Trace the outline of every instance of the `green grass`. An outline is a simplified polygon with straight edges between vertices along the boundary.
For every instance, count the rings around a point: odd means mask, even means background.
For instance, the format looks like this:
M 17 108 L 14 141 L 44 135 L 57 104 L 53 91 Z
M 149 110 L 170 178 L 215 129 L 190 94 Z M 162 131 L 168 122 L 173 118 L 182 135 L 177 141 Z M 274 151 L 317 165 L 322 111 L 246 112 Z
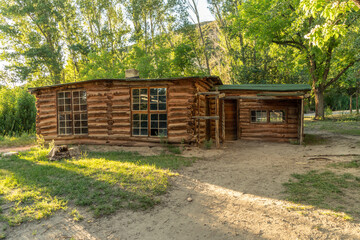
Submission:
M 19 136 L 0 136 L 0 147 L 15 147 L 19 146 L 32 145 L 36 143 L 36 136 L 33 134 L 24 133 Z
M 338 211 L 343 211 L 358 217 L 360 216 L 360 212 L 358 208 L 359 204 L 358 202 L 354 204 L 353 199 L 347 196 L 349 192 L 357 197 L 360 193 L 360 179 L 348 173 L 340 175 L 334 173 L 330 171 L 321 172 L 315 171 L 310 171 L 304 174 L 293 174 L 291 179 L 286 183 L 283 184 L 286 189 L 287 200 L 297 203 L 310 205 L 322 208 Z
M 96 217 L 112 213 L 118 209 L 124 208 L 137 209 L 146 209 L 159 203 L 159 195 L 164 194 L 169 186 L 169 177 L 174 176 L 176 170 L 183 166 L 188 166 L 195 160 L 173 155 L 164 155 L 144 157 L 136 153 L 122 152 L 109 152 L 105 153 L 91 152 L 82 156 L 82 158 L 52 162 L 47 161 L 46 156 L 49 150 L 45 148 L 34 148 L 30 151 L 8 158 L 0 159 L 0 206 L 11 206 L 10 208 L 0 213 L 0 219 L 14 225 L 24 222 L 49 216 L 58 210 L 67 208 L 69 202 L 77 206 L 84 206 L 92 210 Z M 74 210 L 71 215 L 77 219 L 81 218 Z
M 305 134 L 304 139 L 304 140 L 303 144 L 306 145 L 319 145 L 328 143 L 328 139 L 322 137 L 318 135 L 312 134 Z
M 360 134 L 360 115 L 352 114 L 347 114 L 345 115 L 335 115 L 329 116 L 324 120 L 319 121 L 321 120 L 316 121 L 308 119 L 305 120 L 305 128 L 309 129 L 310 130 L 321 130 L 336 133 L 347 135 L 354 135 L 359 136 Z
M 329 164 L 328 166 L 330 167 L 339 168 L 360 168 L 360 158 L 356 158 L 358 159 L 355 159 L 351 161 L 342 162 Z

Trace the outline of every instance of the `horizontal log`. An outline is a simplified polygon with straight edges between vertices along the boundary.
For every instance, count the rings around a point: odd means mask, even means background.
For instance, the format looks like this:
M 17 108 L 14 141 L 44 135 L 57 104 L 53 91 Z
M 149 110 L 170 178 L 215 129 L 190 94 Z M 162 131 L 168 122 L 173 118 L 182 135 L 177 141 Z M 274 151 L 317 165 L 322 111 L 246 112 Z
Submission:
M 128 117 L 112 117 L 112 119 L 114 122 L 115 123 L 130 123 L 130 118 Z
M 191 118 L 195 119 L 210 120 L 219 120 L 219 116 L 194 116 Z
M 47 114 L 51 115 L 55 115 L 57 112 L 55 108 L 53 109 L 47 110 L 41 109 L 37 109 L 37 113 L 39 114 L 41 113 L 43 115 L 47 115 Z
M 130 105 L 112 105 L 113 112 L 114 111 L 120 110 L 121 112 L 126 111 L 130 111 Z
M 189 97 L 193 97 L 194 95 L 192 93 L 180 92 L 182 93 L 170 92 L 168 94 L 169 98 L 181 96 L 183 98 Z
M 244 122 L 240 122 L 241 129 L 242 128 L 296 128 L 299 126 L 296 124 L 278 124 L 272 123 L 274 124 L 268 123 L 263 124 L 261 123 L 254 123 Z
M 37 94 L 37 97 L 40 98 L 44 99 L 47 98 L 56 98 L 56 93 L 52 92 L 53 93 L 43 93 L 45 94 L 41 93 Z
M 89 117 L 88 119 L 88 123 L 90 124 L 94 124 L 102 122 L 105 123 L 107 123 L 108 119 L 107 117 L 95 117 L 97 118 L 93 117 Z
M 188 117 L 174 118 L 169 118 L 168 116 L 168 124 L 175 123 L 180 123 L 185 122 L 189 123 L 194 121 L 194 120 L 190 118 L 192 117 Z
M 199 92 L 195 95 L 220 95 L 220 92 L 212 91 L 214 92 Z
M 260 133 L 256 132 L 243 132 L 242 130 L 241 137 L 262 137 L 267 138 L 265 137 L 270 137 L 277 138 L 275 137 L 282 138 L 295 138 L 299 135 L 297 133 L 293 134 L 294 133 L 283 133 L 265 132 L 265 131 Z
M 299 139 L 295 138 L 282 138 L 266 137 L 241 137 L 242 140 L 246 140 L 261 141 L 278 142 L 285 142 L 296 141 Z
M 56 120 L 56 115 L 52 114 L 45 114 L 47 115 L 43 114 L 37 114 L 38 117 L 41 122 L 48 120 L 54 121 L 56 122 L 57 118 Z
M 261 128 L 253 128 L 251 129 L 247 128 L 243 128 L 241 129 L 242 133 L 262 133 L 266 132 L 273 133 L 292 133 L 297 134 L 297 128 L 292 129 L 282 128 L 265 128 L 267 129 Z
M 42 110 L 56 110 L 56 105 L 54 104 L 46 104 L 42 105 L 39 105 L 38 108 L 40 108 Z
M 56 98 L 51 99 L 47 98 L 45 99 L 41 99 L 37 100 L 37 103 L 40 105 L 52 104 L 56 104 Z

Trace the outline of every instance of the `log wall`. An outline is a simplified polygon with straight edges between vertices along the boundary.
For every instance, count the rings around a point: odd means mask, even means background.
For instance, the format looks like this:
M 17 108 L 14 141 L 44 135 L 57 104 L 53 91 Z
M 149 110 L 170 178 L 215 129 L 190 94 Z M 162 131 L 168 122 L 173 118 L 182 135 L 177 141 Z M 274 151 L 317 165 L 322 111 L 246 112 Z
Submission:
M 194 120 L 195 130 L 195 134 L 198 139 L 197 142 L 201 143 L 208 139 L 209 130 L 211 125 L 212 120 L 206 120 L 203 119 L 199 120 Z M 194 115 L 197 116 L 208 116 L 212 109 L 214 109 L 208 104 L 212 104 L 210 102 L 205 95 L 199 95 L 196 100 L 196 104 L 194 107 Z M 196 92 L 209 92 L 213 85 L 209 82 L 204 79 L 203 79 L 196 82 L 195 85 Z
M 245 140 L 261 140 L 286 142 L 299 140 L 299 135 L 301 111 L 301 99 L 298 97 L 278 97 L 278 99 L 270 100 L 242 99 L 229 99 L 225 100 L 225 110 L 226 140 L 244 139 Z M 285 110 L 286 120 L 282 123 L 251 123 L 251 110 Z M 223 91 L 226 95 L 227 98 L 236 96 L 249 97 L 256 97 L 260 92 L 238 90 L 240 91 Z M 215 133 L 214 123 L 211 126 L 211 137 L 213 138 Z M 234 122 L 234 118 L 238 120 Z M 213 100 L 210 104 L 213 105 Z
M 50 141 L 54 140 L 56 144 L 108 144 L 113 145 L 136 146 L 158 145 L 160 141 L 159 137 L 145 137 L 131 136 L 131 87 L 166 87 L 167 91 L 168 143 L 192 143 L 196 142 L 196 132 L 197 124 L 192 117 L 199 114 L 196 110 L 196 91 L 208 91 L 213 85 L 205 79 L 193 80 L 182 79 L 181 81 L 135 81 L 131 82 L 115 81 L 99 81 L 87 83 L 81 83 L 41 89 L 35 91 L 36 98 L 37 116 L 36 121 L 37 129 L 37 133 L 43 136 L 46 141 Z M 58 135 L 57 122 L 57 109 L 56 95 L 58 91 L 74 90 L 77 89 L 84 89 L 87 93 L 88 135 Z M 205 123 L 202 119 L 200 125 L 201 135 L 201 139 L 205 139 Z M 205 114 L 206 108 L 205 99 L 201 98 L 201 114 Z

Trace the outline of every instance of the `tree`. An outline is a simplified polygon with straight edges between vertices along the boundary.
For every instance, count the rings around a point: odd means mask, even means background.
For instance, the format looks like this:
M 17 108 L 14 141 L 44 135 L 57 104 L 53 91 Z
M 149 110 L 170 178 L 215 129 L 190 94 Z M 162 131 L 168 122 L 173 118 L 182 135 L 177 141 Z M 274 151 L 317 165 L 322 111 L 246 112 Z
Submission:
M 0 5 L 0 28 L 2 44 L 6 46 L 3 50 L 2 59 L 12 63 L 10 67 L 19 73 L 19 75 L 23 80 L 33 73 L 42 71 L 45 68 L 49 74 L 52 83 L 60 83 L 61 73 L 63 66 L 63 56 L 59 23 L 63 19 L 60 11 L 64 6 L 62 0 L 55 1 L 51 2 L 46 0 L 26 1 L 3 1 Z
M 358 45 L 360 40 L 356 25 L 359 24 L 359 15 L 357 11 L 353 9 L 352 2 L 345 2 L 342 10 L 342 14 L 333 15 L 328 19 L 317 14 L 322 8 L 316 10 L 316 13 L 312 12 L 306 12 L 302 4 L 297 1 L 271 0 L 273 1 L 257 0 L 246 2 L 241 5 L 241 21 L 246 27 L 248 36 L 256 38 L 264 43 L 270 43 L 293 49 L 301 57 L 301 61 L 305 61 L 308 69 L 315 98 L 315 118 L 320 119 L 324 117 L 324 93 L 327 88 L 340 80 L 344 73 L 360 60 L 360 54 Z M 340 34 L 328 34 L 315 30 L 319 26 L 329 27 L 329 21 L 330 19 L 332 28 L 342 29 L 347 28 Z

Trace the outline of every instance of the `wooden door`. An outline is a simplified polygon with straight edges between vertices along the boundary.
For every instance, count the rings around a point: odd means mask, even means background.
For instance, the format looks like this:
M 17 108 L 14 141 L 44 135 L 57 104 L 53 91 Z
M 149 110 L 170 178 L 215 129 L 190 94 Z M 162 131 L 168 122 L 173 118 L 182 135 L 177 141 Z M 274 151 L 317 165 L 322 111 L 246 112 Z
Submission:
M 235 100 L 225 100 L 225 140 L 236 140 L 237 138 L 237 101 Z

